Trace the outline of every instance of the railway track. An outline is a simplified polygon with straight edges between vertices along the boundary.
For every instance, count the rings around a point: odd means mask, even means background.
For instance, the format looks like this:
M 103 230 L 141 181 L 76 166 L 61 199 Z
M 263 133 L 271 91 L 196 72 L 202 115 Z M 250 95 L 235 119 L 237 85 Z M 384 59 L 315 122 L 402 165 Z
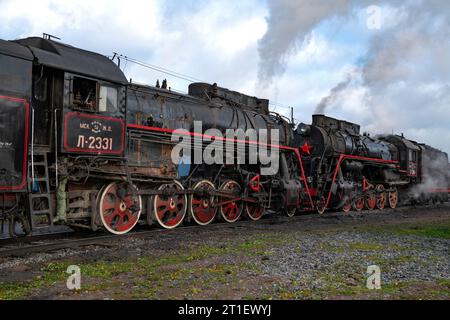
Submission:
M 10 239 L 0 240 L 0 258 L 17 257 L 22 257 L 30 254 L 39 253 L 46 253 L 54 251 L 69 249 L 75 249 L 90 246 L 101 246 L 106 247 L 110 246 L 112 241 L 116 241 L 133 238 L 147 238 L 160 233 L 171 233 L 175 232 L 182 233 L 198 230 L 202 226 L 192 225 L 186 225 L 173 230 L 159 229 L 141 230 L 145 228 L 143 227 L 124 235 L 117 235 L 107 234 L 67 232 L 53 233 L 42 235 L 18 239 Z M 367 215 L 379 215 L 388 213 L 393 210 L 382 210 L 380 211 L 374 211 L 352 212 L 348 215 L 344 215 L 340 212 L 332 212 L 318 217 L 317 214 L 308 214 L 300 215 L 290 218 L 278 215 L 268 215 L 260 221 L 256 222 L 249 220 L 243 220 L 232 224 L 221 222 L 207 226 L 209 231 L 213 231 L 220 228 L 227 228 L 231 229 L 242 228 L 257 229 L 262 231 L 266 230 L 270 230 L 271 225 L 277 224 L 294 222 L 299 223 L 320 219 L 324 221 L 338 220 L 345 217 L 354 218 L 362 218 Z M 406 213 L 410 210 L 417 207 L 411 206 L 396 208 L 393 212 L 400 213 Z M 424 209 L 431 208 L 436 208 L 436 206 L 420 206 Z M 450 205 L 448 203 L 441 206 L 444 208 Z
M 68 233 L 49 234 L 31 237 L 16 239 L 8 239 L 0 241 L 0 258 L 11 257 L 20 257 L 35 253 L 42 253 L 67 249 L 74 249 L 89 246 L 108 246 L 108 242 L 132 238 L 143 238 L 150 237 L 158 233 L 183 232 L 189 232 L 193 230 L 198 230 L 202 226 L 192 225 L 182 226 L 174 230 L 158 229 L 142 230 L 144 227 L 124 235 L 101 234 L 95 233 L 87 234 L 83 237 L 79 234 L 74 232 Z M 232 224 L 221 222 L 208 226 L 208 230 L 212 231 L 219 228 L 228 228 L 232 229 L 239 228 L 262 228 L 269 229 L 271 224 L 286 223 L 294 219 L 298 221 L 304 221 L 317 219 L 317 215 L 310 214 L 297 216 L 293 218 L 289 218 L 282 216 L 269 216 L 256 223 L 250 220 L 245 220 Z

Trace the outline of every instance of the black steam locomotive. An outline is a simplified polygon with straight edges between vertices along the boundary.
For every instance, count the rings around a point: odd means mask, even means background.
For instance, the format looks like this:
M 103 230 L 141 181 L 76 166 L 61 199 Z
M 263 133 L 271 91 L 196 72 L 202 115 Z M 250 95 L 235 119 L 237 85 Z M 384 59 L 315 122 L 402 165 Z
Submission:
M 441 179 L 448 171 L 448 156 L 434 149 L 396 136 L 378 137 L 360 136 L 358 125 L 315 115 L 312 126 L 300 125 L 297 129 L 282 116 L 269 112 L 268 101 L 248 96 L 213 85 L 198 83 L 190 85 L 188 96 L 173 92 L 166 86 L 149 87 L 128 82 L 119 67 L 106 57 L 45 38 L 29 38 L 13 41 L 0 41 L 0 221 L 8 223 L 11 236 L 26 234 L 41 226 L 64 224 L 74 228 L 105 229 L 114 234 L 126 234 L 139 223 L 155 224 L 168 229 L 175 228 L 185 221 L 206 225 L 219 218 L 232 224 L 243 216 L 258 221 L 267 209 L 293 216 L 298 211 L 317 210 L 322 213 L 328 208 L 350 210 L 354 206 L 356 210 L 382 208 L 387 204 L 394 208 L 403 197 L 416 201 L 447 200 L 448 184 Z M 255 162 L 239 161 L 241 154 L 252 155 L 255 147 L 264 145 L 248 136 L 228 138 L 225 133 L 228 129 L 253 130 L 259 133 L 278 129 L 279 143 L 269 146 L 279 154 L 279 167 L 270 175 L 260 174 L 267 165 L 259 159 Z M 193 161 L 194 155 L 208 150 L 209 142 L 229 143 L 233 151 L 222 154 L 211 153 L 215 159 L 232 159 L 211 163 Z M 181 153 L 175 162 L 172 153 L 178 142 L 173 139 L 174 134 L 184 136 L 193 153 Z M 196 122 L 202 123 L 202 130 L 216 130 L 211 134 L 196 133 Z
M 0 112 L 2 119 L 0 123 L 0 189 L 1 221 L 9 221 L 11 235 L 15 237 L 19 225 L 27 233 L 40 226 L 61 223 L 75 227 L 104 228 L 115 234 L 128 233 L 143 217 L 148 224 L 156 223 L 165 228 L 174 228 L 186 220 L 192 220 L 201 225 L 208 225 L 218 216 L 228 222 L 237 221 L 243 213 L 250 219 L 259 220 L 267 207 L 293 213 L 300 204 L 301 189 L 295 148 L 279 147 L 282 165 L 275 175 L 267 177 L 260 176 L 261 164 L 245 165 L 219 165 L 193 164 L 189 161 L 172 162 L 171 155 L 174 144 L 171 138 L 175 130 L 182 128 L 190 134 L 194 131 L 194 120 L 201 121 L 205 130 L 213 128 L 223 131 L 227 129 L 280 129 L 280 146 L 292 145 L 293 134 L 291 125 L 280 116 L 268 112 L 268 101 L 242 95 L 213 85 L 193 84 L 190 88 L 191 95 L 178 94 L 166 89 L 129 84 L 118 66 L 106 57 L 47 39 L 28 38 L 20 40 L 0 42 Z M 236 150 L 251 151 L 252 141 L 226 141 L 236 145 Z M 206 149 L 201 140 L 199 147 L 193 141 L 193 149 Z
M 399 204 L 435 202 L 443 202 L 448 200 L 449 185 L 448 174 L 448 155 L 427 145 L 418 143 L 397 135 L 384 135 L 373 138 L 367 134 L 361 135 L 359 125 L 331 118 L 321 115 L 314 115 L 312 125 L 300 124 L 296 129 L 295 145 L 300 146 L 302 153 L 302 161 L 305 168 L 307 179 L 311 186 L 311 193 L 315 197 L 319 213 L 324 213 L 327 208 L 340 209 L 348 213 L 352 208 L 358 211 L 365 210 L 383 209 L 387 205 L 391 208 L 396 208 Z

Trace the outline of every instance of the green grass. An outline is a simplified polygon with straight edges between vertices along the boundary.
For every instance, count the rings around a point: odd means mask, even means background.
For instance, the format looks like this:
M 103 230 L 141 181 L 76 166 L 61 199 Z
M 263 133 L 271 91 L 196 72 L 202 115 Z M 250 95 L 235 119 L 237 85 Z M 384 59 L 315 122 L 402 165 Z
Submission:
M 33 279 L 32 281 L 16 283 L 4 283 L 0 284 L 0 300 L 13 300 L 20 299 L 24 297 L 28 296 L 35 290 L 44 287 L 50 287 L 58 283 L 62 283 L 69 275 L 65 273 L 65 269 L 56 269 L 56 265 L 51 264 L 50 268 L 55 271 L 50 271 L 45 268 L 41 270 L 42 274 Z
M 370 243 L 354 242 L 356 243 L 351 243 L 350 242 L 349 247 L 351 250 L 364 251 L 381 251 L 385 248 L 382 245 Z
M 415 226 L 400 228 L 398 228 L 396 232 L 400 234 L 409 235 L 413 235 L 433 238 L 450 239 L 450 222 L 449 224 L 438 226 L 434 225 L 426 226 Z
M 283 300 L 315 299 L 339 299 L 343 298 L 348 299 L 408 299 L 416 300 L 433 299 L 450 299 L 450 281 L 447 279 L 442 279 L 430 282 L 410 281 L 402 281 L 390 283 L 382 283 L 381 290 L 369 290 L 366 286 L 366 278 L 361 274 L 351 273 L 327 273 L 323 270 L 314 278 L 321 281 L 321 286 L 313 289 L 306 286 L 302 288 L 297 286 L 289 286 L 285 284 L 280 284 L 276 290 L 271 294 L 266 295 L 272 299 Z
M 69 265 L 76 264 L 82 269 L 82 291 L 77 294 L 88 292 L 105 292 L 108 296 L 118 298 L 124 297 L 152 299 L 176 297 L 180 299 L 180 292 L 184 298 L 220 297 L 229 284 L 235 284 L 239 289 L 238 276 L 244 272 L 258 274 L 262 271 L 253 263 L 215 263 L 215 257 L 228 256 L 238 257 L 240 262 L 250 258 L 267 257 L 275 250 L 295 241 L 295 232 L 290 233 L 269 232 L 256 236 L 250 236 L 240 239 L 233 239 L 221 245 L 202 245 L 176 253 L 166 254 L 162 256 L 147 256 L 125 261 L 106 261 L 102 260 L 90 262 L 77 261 L 50 263 L 40 270 L 40 274 L 31 281 L 0 284 L 0 299 L 24 299 L 56 285 L 64 288 L 67 277 L 66 270 Z M 293 280 L 289 285 L 281 284 L 275 289 L 270 288 L 259 294 L 242 292 L 242 296 L 250 298 L 285 299 L 319 299 L 344 296 L 349 298 L 358 297 L 381 298 L 388 297 L 402 297 L 408 295 L 407 288 L 415 284 L 406 283 L 384 284 L 381 291 L 372 291 L 365 288 L 365 270 L 352 269 L 352 262 L 342 262 L 320 270 L 314 278 L 321 281 L 321 286 L 313 290 L 299 280 Z M 356 242 L 344 243 L 338 246 L 332 246 L 325 242 L 320 242 L 318 247 L 322 250 L 339 253 L 350 251 L 363 251 L 369 263 L 379 264 L 383 270 L 391 266 L 409 262 L 415 258 L 406 253 L 393 259 L 385 259 L 382 255 L 385 246 L 376 243 Z M 404 235 L 412 235 L 444 239 L 450 239 L 450 221 L 436 225 L 420 225 L 414 224 L 380 227 L 364 227 L 366 232 L 388 232 Z M 442 280 L 432 286 L 433 289 L 418 291 L 426 297 L 450 297 L 450 280 Z M 298 244 L 294 250 L 300 254 L 303 250 Z M 69 296 L 73 293 L 67 291 L 57 292 Z M 127 288 L 123 288 L 121 283 L 127 283 Z
M 419 225 L 415 224 L 390 225 L 386 226 L 364 227 L 360 228 L 364 231 L 368 231 L 373 233 L 388 232 L 399 235 L 413 235 L 423 237 L 445 239 L 450 239 L 450 221 L 445 221 L 439 224 L 434 223 L 432 224 L 423 224 Z
M 80 267 L 82 276 L 82 291 L 97 291 L 118 286 L 116 278 L 123 276 L 137 279 L 137 292 L 134 297 L 154 297 L 157 291 L 166 283 L 185 278 L 190 274 L 207 275 L 205 283 L 216 281 L 220 283 L 226 282 L 228 278 L 235 276 L 240 268 L 258 272 L 257 268 L 251 265 L 240 265 L 236 266 L 220 265 L 206 268 L 202 267 L 193 268 L 185 267 L 192 263 L 216 256 L 231 255 L 241 255 L 248 256 L 263 255 L 268 245 L 274 246 L 283 244 L 287 239 L 286 235 L 279 233 L 261 235 L 257 237 L 250 237 L 242 241 L 233 241 L 225 246 L 201 246 L 188 250 L 188 252 L 180 254 L 170 254 L 160 257 L 143 257 L 127 261 L 115 261 L 75 262 L 77 261 L 51 263 L 40 270 L 41 274 L 31 281 L 0 284 L 0 300 L 9 299 L 22 299 L 28 297 L 40 289 L 48 288 L 57 284 L 64 285 L 67 278 L 66 270 L 69 265 L 75 264 Z M 194 294 L 198 293 L 199 288 L 195 287 L 189 289 Z M 140 287 L 141 282 L 145 283 Z

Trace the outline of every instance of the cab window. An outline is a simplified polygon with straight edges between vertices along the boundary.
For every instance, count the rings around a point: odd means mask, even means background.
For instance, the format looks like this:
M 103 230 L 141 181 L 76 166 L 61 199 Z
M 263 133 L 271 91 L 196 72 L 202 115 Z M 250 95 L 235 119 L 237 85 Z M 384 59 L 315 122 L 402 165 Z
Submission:
M 101 84 L 94 80 L 75 76 L 71 79 L 72 85 L 71 87 L 70 102 L 71 107 L 77 110 L 88 112 L 113 113 L 118 112 L 118 88 L 108 85 Z
M 417 162 L 417 152 L 412 150 L 409 150 L 409 161 L 412 162 Z
M 71 95 L 72 101 L 72 105 L 76 108 L 88 111 L 95 112 L 97 109 L 97 82 L 91 80 L 78 77 L 73 77 L 72 97 Z
M 406 160 L 406 152 L 401 150 L 400 153 L 400 160 L 401 162 L 405 162 Z
M 113 113 L 117 111 L 118 95 L 118 90 L 115 88 L 108 86 L 102 86 L 104 85 L 100 86 L 99 107 L 99 111 L 102 112 L 106 112 Z

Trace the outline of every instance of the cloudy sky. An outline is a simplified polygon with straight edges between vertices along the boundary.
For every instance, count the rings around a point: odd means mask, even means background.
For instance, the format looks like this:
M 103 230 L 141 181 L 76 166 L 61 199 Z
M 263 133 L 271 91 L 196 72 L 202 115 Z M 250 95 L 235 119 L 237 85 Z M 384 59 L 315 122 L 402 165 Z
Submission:
M 66 43 L 107 55 L 117 52 L 140 61 L 165 68 L 190 77 L 272 100 L 274 111 L 288 115 L 290 106 L 295 107 L 295 119 L 310 123 L 313 112 L 320 112 L 362 124 L 364 129 L 372 133 L 403 133 L 410 138 L 425 142 L 450 152 L 450 2 L 445 0 L 408 0 L 404 1 L 372 0 L 244 0 L 158 0 L 150 1 L 130 0 L 126 1 L 114 0 L 0 0 L 0 38 L 8 40 L 30 36 L 41 36 L 43 32 L 58 36 Z M 134 81 L 153 84 L 159 79 L 167 78 L 171 87 L 186 93 L 189 82 L 130 63 L 123 63 L 122 67 L 126 75 Z

